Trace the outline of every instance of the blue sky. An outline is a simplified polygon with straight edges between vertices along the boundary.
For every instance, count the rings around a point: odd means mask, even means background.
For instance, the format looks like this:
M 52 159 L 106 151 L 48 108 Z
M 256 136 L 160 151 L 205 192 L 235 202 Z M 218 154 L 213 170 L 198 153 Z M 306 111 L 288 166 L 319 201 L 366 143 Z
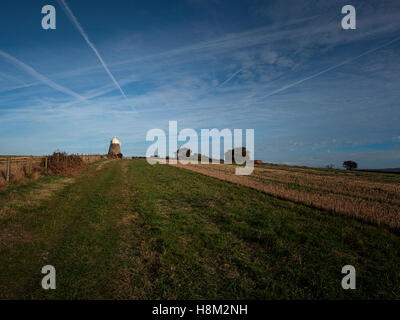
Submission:
M 324 166 L 331 163 L 339 167 L 344 160 L 356 160 L 361 168 L 400 167 L 400 1 L 338 1 L 334 0 L 276 1 L 243 0 L 217 1 L 194 0 L 178 1 L 90 1 L 64 0 L 104 63 L 104 67 L 59 1 L 3 0 L 0 15 L 0 154 L 47 154 L 59 149 L 74 153 L 106 153 L 110 139 L 115 135 L 121 140 L 123 155 L 144 155 L 149 143 L 145 141 L 146 132 L 153 128 L 168 129 L 168 120 L 178 120 L 178 128 L 231 128 L 255 128 L 255 158 L 270 162 L 315 166 Z M 350 3 L 357 9 L 357 30 L 341 30 L 341 7 Z M 41 7 L 47 4 L 54 5 L 57 11 L 57 30 L 41 29 Z

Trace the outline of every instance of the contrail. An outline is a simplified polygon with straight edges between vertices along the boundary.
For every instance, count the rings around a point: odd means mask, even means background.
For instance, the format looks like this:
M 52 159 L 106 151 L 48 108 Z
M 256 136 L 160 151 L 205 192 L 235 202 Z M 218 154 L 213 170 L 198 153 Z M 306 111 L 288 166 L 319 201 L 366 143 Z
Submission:
M 240 68 L 239 70 L 234 73 L 228 78 L 219 85 L 217 86 L 220 87 L 232 80 L 234 77 L 242 71 L 243 71 L 244 68 Z
M 70 95 L 81 100 L 86 100 L 85 98 L 71 90 L 60 85 L 59 85 L 38 72 L 34 69 L 16 58 L 1 50 L 0 51 L 0 56 L 2 56 L 31 75 L 38 80 L 52 88 L 63 93 Z
M 287 85 L 270 93 L 267 95 L 260 97 L 262 98 L 266 98 L 286 90 L 292 87 L 302 83 L 311 79 L 315 78 L 332 70 L 354 61 L 366 55 L 381 49 L 390 45 L 395 42 L 399 41 L 400 37 L 399 37 L 392 40 L 387 43 L 373 49 L 371 49 L 355 57 L 348 59 L 343 62 L 328 68 L 305 78 L 297 81 L 293 83 Z
M 8 74 L 1 72 L 0 71 L 0 76 L 1 76 L 8 79 L 19 83 L 22 84 L 26 85 L 27 84 L 22 81 L 18 79 L 18 78 Z
M 78 30 L 81 34 L 87 43 L 96 55 L 98 58 L 103 67 L 111 79 L 124 97 L 127 99 L 127 97 L 123 90 L 112 74 L 94 45 L 93 44 L 89 39 L 86 33 L 71 10 L 66 3 L 65 0 L 58 0 L 59 4 L 60 3 L 67 15 Z

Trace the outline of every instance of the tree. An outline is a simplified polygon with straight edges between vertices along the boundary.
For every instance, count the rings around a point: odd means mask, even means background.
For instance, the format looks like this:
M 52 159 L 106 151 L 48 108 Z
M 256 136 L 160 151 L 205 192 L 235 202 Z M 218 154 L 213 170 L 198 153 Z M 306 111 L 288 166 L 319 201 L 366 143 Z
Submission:
M 178 158 L 178 159 L 189 158 L 191 156 L 192 152 L 189 148 L 179 148 L 176 153 Z
M 232 161 L 232 163 L 234 163 L 239 162 L 237 161 L 241 159 L 235 159 L 235 151 L 245 159 L 247 160 L 249 159 L 250 151 L 246 151 L 248 150 L 244 147 L 238 147 L 240 148 L 235 148 L 227 151 L 225 154 L 225 160 L 228 161 Z
M 349 170 L 356 169 L 358 166 L 356 162 L 352 161 L 344 161 L 343 163 L 343 167 L 347 170 Z

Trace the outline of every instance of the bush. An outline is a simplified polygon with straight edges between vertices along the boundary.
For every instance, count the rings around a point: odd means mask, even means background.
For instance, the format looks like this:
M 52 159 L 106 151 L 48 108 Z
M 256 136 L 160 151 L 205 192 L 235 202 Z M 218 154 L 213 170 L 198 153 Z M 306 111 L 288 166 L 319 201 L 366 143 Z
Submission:
M 64 152 L 54 152 L 50 157 L 49 155 L 48 160 L 47 167 L 48 165 L 48 170 L 55 174 L 69 174 L 77 169 L 86 167 L 85 163 L 79 155 L 73 155 L 75 154 L 69 155 Z M 44 158 L 42 161 L 42 166 L 44 166 Z

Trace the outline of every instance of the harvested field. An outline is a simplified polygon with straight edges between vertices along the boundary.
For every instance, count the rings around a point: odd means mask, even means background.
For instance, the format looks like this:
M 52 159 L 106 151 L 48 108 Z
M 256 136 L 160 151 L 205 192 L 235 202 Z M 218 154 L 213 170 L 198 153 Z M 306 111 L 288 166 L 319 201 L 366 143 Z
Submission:
M 342 214 L 360 219 L 367 222 L 386 225 L 394 229 L 400 229 L 400 175 L 392 174 L 361 172 L 351 172 L 336 170 L 315 169 L 268 165 L 256 167 L 250 176 L 235 176 L 235 166 L 219 164 L 213 165 L 202 164 L 190 165 L 177 164 L 176 166 L 209 176 L 256 189 L 271 195 Z

